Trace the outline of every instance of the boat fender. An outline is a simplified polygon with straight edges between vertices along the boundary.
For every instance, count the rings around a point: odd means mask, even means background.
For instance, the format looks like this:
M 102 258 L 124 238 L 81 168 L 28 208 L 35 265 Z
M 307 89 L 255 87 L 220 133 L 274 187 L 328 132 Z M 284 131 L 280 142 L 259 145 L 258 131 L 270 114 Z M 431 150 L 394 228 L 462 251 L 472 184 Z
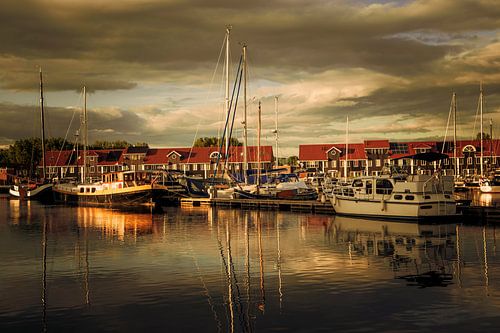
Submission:
M 381 211 L 385 211 L 386 209 L 386 201 L 387 200 L 383 199 L 381 201 Z

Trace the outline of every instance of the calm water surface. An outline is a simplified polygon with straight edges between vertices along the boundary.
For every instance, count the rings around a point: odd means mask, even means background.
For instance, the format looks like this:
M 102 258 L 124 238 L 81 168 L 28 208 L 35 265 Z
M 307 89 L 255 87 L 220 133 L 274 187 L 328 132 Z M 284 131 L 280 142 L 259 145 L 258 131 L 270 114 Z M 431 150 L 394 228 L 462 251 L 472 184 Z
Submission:
M 408 223 L 385 222 L 287 212 L 231 210 L 204 208 L 167 208 L 164 213 L 133 212 L 96 208 L 45 206 L 34 203 L 22 203 L 0 196 L 0 332 L 112 331 L 135 332 L 147 330 L 177 332 L 262 332 L 266 331 L 423 332 L 480 332 L 496 331 L 500 326 L 500 255 L 497 251 L 496 231 L 494 227 L 451 225 L 420 225 Z

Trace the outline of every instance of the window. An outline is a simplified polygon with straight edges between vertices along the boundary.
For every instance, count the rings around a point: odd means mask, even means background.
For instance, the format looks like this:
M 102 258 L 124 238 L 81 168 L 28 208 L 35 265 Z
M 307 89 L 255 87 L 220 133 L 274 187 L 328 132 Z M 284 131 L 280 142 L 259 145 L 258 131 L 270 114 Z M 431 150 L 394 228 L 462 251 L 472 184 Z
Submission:
M 356 160 L 354 161 L 353 162 L 353 167 L 358 167 L 358 161 Z
M 391 193 L 393 188 L 393 184 L 387 179 L 377 179 L 376 182 L 376 193 L 379 194 L 389 194 Z
M 380 159 L 376 159 L 376 167 L 381 167 L 381 160 Z
M 345 163 L 345 160 L 341 160 L 340 162 L 340 166 L 343 167 L 344 167 Z
M 472 163 L 473 165 L 473 158 L 472 157 L 468 157 L 467 160 L 467 164 L 471 165 Z
M 197 171 L 198 169 L 198 165 L 197 164 L 193 164 L 192 167 L 192 171 Z
M 412 195 L 406 195 L 405 198 L 405 200 L 409 200 L 410 201 L 414 200 L 414 196 Z
M 361 179 L 356 179 L 355 181 L 354 179 L 352 186 L 355 187 L 363 187 L 363 183 Z
M 368 160 L 368 165 L 369 167 L 373 167 L 373 161 L 372 160 Z
M 397 200 L 402 200 L 403 196 L 401 195 L 394 195 L 394 199 Z
M 337 160 L 333 160 L 333 168 L 337 168 Z
M 369 181 L 366 181 L 366 190 L 367 194 L 372 194 L 373 192 L 373 184 L 371 180 L 367 180 Z

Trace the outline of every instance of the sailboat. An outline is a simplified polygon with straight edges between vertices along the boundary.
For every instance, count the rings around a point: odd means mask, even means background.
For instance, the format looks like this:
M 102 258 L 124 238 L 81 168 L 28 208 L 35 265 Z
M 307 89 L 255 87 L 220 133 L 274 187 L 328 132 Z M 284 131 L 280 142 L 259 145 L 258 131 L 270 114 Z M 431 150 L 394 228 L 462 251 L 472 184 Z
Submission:
M 480 184 L 480 191 L 484 193 L 500 193 L 500 169 L 496 169 L 493 176 L 489 178 L 485 178 L 481 179 Z M 492 125 L 492 121 L 490 118 L 490 163 L 492 163 L 493 145 L 493 136 Z
M 52 190 L 53 184 L 46 179 L 45 142 L 45 126 L 44 103 L 42 70 L 40 69 L 39 75 L 40 81 L 40 103 L 41 125 L 41 138 L 42 154 L 41 158 L 42 164 L 42 176 L 40 180 L 30 180 L 24 181 L 20 179 L 16 179 L 16 183 L 9 189 L 9 193 L 12 197 L 24 200 L 31 200 L 50 201 L 52 198 Z
M 86 96 L 86 87 L 83 88 L 84 102 L 82 123 L 83 131 L 83 170 L 80 182 L 60 182 L 54 185 L 53 189 L 55 201 L 60 203 L 82 205 L 126 206 L 153 206 L 163 198 L 168 190 L 168 187 L 163 184 L 164 174 L 160 172 L 142 171 L 121 171 L 101 174 L 101 180 L 95 181 L 91 181 L 91 177 L 87 174 L 87 152 L 88 140 L 87 119 Z

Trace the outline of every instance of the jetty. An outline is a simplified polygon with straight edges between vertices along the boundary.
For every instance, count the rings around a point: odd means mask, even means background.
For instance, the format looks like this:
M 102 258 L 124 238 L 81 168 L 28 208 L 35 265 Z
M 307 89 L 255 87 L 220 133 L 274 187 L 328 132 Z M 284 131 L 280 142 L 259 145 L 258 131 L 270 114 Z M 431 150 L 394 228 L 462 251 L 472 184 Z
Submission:
M 267 199 L 243 199 L 221 198 L 182 198 L 179 204 L 183 207 L 197 207 L 201 206 L 222 207 L 226 207 L 248 209 L 282 210 L 287 211 L 306 212 L 328 214 L 334 214 L 333 206 L 328 200 L 324 203 L 314 200 L 289 200 Z
M 221 198 L 182 198 L 180 201 L 180 207 L 198 207 L 202 206 L 247 209 L 275 210 L 299 212 L 322 214 L 335 214 L 333 207 L 329 201 L 323 203 L 316 200 L 295 200 L 263 199 L 243 199 Z M 492 206 L 478 206 L 474 205 L 470 206 L 457 206 L 457 210 L 463 217 L 463 221 L 468 224 L 500 223 L 500 207 Z

